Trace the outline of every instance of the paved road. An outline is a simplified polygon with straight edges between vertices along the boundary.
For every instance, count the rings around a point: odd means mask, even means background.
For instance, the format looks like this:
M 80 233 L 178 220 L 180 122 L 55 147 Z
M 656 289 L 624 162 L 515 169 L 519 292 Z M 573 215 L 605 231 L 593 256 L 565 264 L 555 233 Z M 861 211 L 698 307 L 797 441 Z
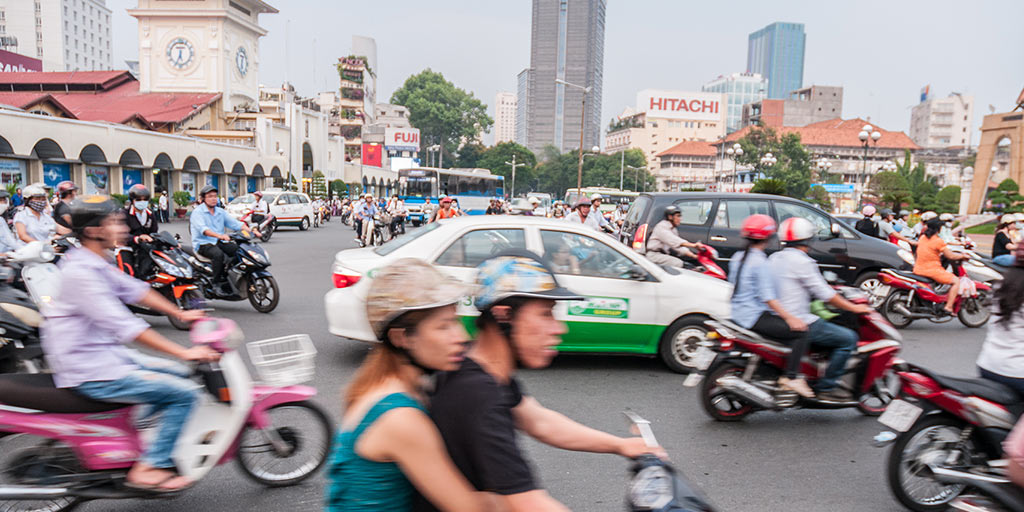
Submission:
M 710 421 L 701 410 L 694 390 L 682 388 L 682 379 L 653 359 L 621 357 L 560 356 L 549 369 L 524 373 L 525 387 L 545 404 L 587 424 L 622 435 L 627 433 L 620 411 L 633 409 L 653 422 L 656 435 L 678 466 L 701 486 L 724 511 L 901 511 L 884 483 L 884 451 L 870 446 L 871 437 L 881 429 L 875 420 L 851 411 L 794 411 L 756 414 L 740 424 L 721 424 Z M 268 315 L 257 314 L 247 303 L 214 302 L 217 313 L 239 321 L 250 340 L 301 332 L 311 334 L 319 351 L 316 385 L 321 394 L 319 401 L 337 417 L 341 410 L 339 393 L 365 355 L 366 346 L 328 335 L 321 298 L 331 286 L 330 267 L 335 251 L 353 246 L 351 230 L 336 221 L 305 233 L 290 229 L 281 230 L 267 245 L 284 298 L 276 311 Z M 246 480 L 234 466 L 219 468 L 192 491 L 174 500 L 141 502 L 92 502 L 81 508 L 90 512 L 139 510 L 143 505 L 148 512 L 181 511 L 320 511 L 324 486 L 322 474 L 298 488 L 268 490 Z M 623 510 L 627 461 L 614 456 L 564 452 L 529 441 L 523 441 L 546 488 L 574 510 L 586 511 Z M 958 324 L 917 323 L 905 332 L 904 357 L 941 372 L 970 376 L 985 331 L 967 329 Z M 176 340 L 186 339 L 162 319 L 152 319 L 157 329 Z M 171 229 L 184 232 L 184 224 L 175 223 Z

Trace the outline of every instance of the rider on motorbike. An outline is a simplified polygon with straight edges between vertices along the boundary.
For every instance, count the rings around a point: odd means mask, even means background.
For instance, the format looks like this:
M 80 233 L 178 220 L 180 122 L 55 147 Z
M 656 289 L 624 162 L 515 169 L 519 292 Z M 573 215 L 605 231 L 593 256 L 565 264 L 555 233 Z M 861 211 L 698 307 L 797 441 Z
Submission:
M 683 267 L 683 261 L 676 254 L 691 258 L 696 257 L 690 249 L 700 250 L 705 246 L 700 242 L 692 243 L 678 236 L 676 228 L 681 222 L 682 218 L 680 210 L 673 204 L 664 209 L 664 219 L 656 224 L 647 243 L 646 257 L 654 263 L 679 268 Z
M 731 302 L 732 319 L 736 324 L 768 337 L 788 342 L 791 348 L 784 374 L 779 380 L 780 387 L 797 393 L 810 399 L 815 395 L 799 371 L 800 362 L 807 348 L 806 324 L 801 320 L 783 308 L 776 294 L 772 275 L 768 267 L 768 259 L 764 251 L 776 231 L 775 222 L 769 215 L 755 214 L 744 220 L 741 226 L 740 235 L 747 240 L 747 249 L 734 255 L 730 262 L 729 280 L 734 286 Z
M 940 284 L 949 285 L 947 293 L 947 300 L 944 310 L 949 314 L 953 315 L 953 305 L 959 292 L 959 278 L 944 268 L 942 258 L 953 261 L 970 259 L 969 255 L 955 252 L 948 248 L 947 243 L 938 235 L 943 223 L 937 215 L 923 222 L 926 226 L 920 237 L 916 254 L 916 259 L 913 269 L 914 274 L 931 279 Z
M 135 184 L 129 190 L 129 204 L 125 209 L 126 220 L 129 230 L 128 244 L 132 248 L 135 263 L 136 277 L 144 280 L 152 269 L 153 264 L 150 252 L 152 248 L 150 244 L 153 240 L 151 236 L 159 231 L 157 218 L 149 209 L 150 192 L 143 184 Z
M 269 205 L 263 197 L 263 192 L 258 190 L 254 192 L 255 201 L 252 208 L 252 213 L 250 217 L 253 225 L 260 226 L 270 211 Z
M 23 194 L 26 200 L 25 205 L 14 217 L 14 225 L 19 239 L 26 243 L 37 241 L 48 243 L 56 230 L 56 224 L 52 216 L 45 214 L 47 206 L 46 191 L 40 184 L 33 184 L 24 188 Z
M 881 211 L 881 220 L 877 223 L 880 238 L 893 243 L 897 243 L 898 239 L 903 241 L 916 246 L 917 242 L 901 234 L 902 228 L 898 231 L 895 226 L 895 217 L 893 211 L 886 208 Z
M 372 194 L 366 193 L 364 197 L 364 201 L 357 206 L 356 214 L 356 218 L 359 223 L 359 239 L 363 245 L 367 244 L 371 234 L 374 216 L 378 214 L 379 210 L 373 198 Z
M 224 209 L 217 206 L 218 196 L 218 189 L 212 185 L 206 185 L 199 191 L 199 197 L 201 204 L 196 207 L 190 217 L 190 229 L 193 246 L 195 251 L 212 261 L 213 271 L 213 281 L 215 285 L 220 287 L 223 295 L 230 295 L 230 289 L 225 272 L 229 257 L 233 257 L 239 248 L 226 233 L 226 229 L 239 230 L 245 228 L 242 223 L 227 213 Z M 260 236 L 259 229 L 253 229 L 256 236 Z
M 109 251 L 122 243 L 128 232 L 121 209 L 113 202 L 101 196 L 87 196 L 75 200 L 70 207 L 73 230 L 82 247 L 70 249 L 63 261 L 61 274 L 62 286 L 41 329 L 43 347 L 58 387 L 71 389 L 94 400 L 119 403 L 148 404 L 148 415 L 160 413 L 156 436 L 126 476 L 126 486 L 157 492 L 175 492 L 192 484 L 190 479 L 176 475 L 171 455 L 176 441 L 198 397 L 196 385 L 187 379 L 189 371 L 172 361 L 145 355 L 124 345 L 134 341 L 150 349 L 188 361 L 214 361 L 220 356 L 206 346 L 183 347 L 159 334 L 129 311 L 124 303 L 136 303 L 188 322 L 200 319 L 202 311 L 182 311 L 144 283 L 118 271 L 110 263 Z
M 845 370 L 846 363 L 856 346 L 859 334 L 850 329 L 827 321 L 815 315 L 810 309 L 812 298 L 821 300 L 841 309 L 857 314 L 865 314 L 872 311 L 870 307 L 860 304 L 854 304 L 847 300 L 827 283 L 820 272 L 816 262 L 807 254 L 810 250 L 808 243 L 815 237 L 817 230 L 812 222 L 800 217 L 791 217 L 782 222 L 779 229 L 779 237 L 785 248 L 769 257 L 769 265 L 774 276 L 777 296 L 782 308 L 792 313 L 804 324 L 811 346 L 833 348 L 829 364 L 823 377 L 817 381 L 814 391 L 818 398 L 823 400 L 844 401 L 852 399 L 852 393 L 838 387 L 838 380 Z
M 70 210 L 69 205 L 75 198 L 77 194 L 78 188 L 72 181 L 62 181 L 57 185 L 55 193 L 59 200 L 54 206 L 52 214 L 56 224 L 56 233 L 59 235 L 66 235 L 72 231 L 70 223 Z
M 1005 272 L 1000 286 L 996 288 L 993 298 L 993 321 L 989 323 L 986 337 L 976 362 L 981 377 L 1009 386 L 1024 397 L 1024 267 L 1024 244 L 1013 253 L 1015 261 L 1012 266 Z
M 10 194 L 4 189 L 0 189 L 0 254 L 9 253 L 24 246 L 26 244 L 20 240 L 12 233 L 6 220 L 1 216 L 8 210 L 10 203 Z

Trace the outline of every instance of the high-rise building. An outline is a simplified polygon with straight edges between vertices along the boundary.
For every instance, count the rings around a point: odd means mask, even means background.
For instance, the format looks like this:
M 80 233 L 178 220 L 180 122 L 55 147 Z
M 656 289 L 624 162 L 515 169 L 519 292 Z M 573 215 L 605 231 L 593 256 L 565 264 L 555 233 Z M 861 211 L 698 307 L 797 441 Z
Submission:
M 911 115 L 910 134 L 911 139 L 920 146 L 928 148 L 942 148 L 954 146 L 970 147 L 972 139 L 973 96 L 954 93 L 945 98 L 931 98 L 924 91 L 920 103 L 913 107 Z
M 768 80 L 767 97 L 771 99 L 783 99 L 788 97 L 790 93 L 802 87 L 806 37 L 803 24 L 797 23 L 776 22 L 750 34 L 748 40 L 747 73 L 759 73 Z
M 0 49 L 43 60 L 43 71 L 108 70 L 112 69 L 111 11 L 105 5 L 105 0 L 0 0 Z
M 529 69 L 525 69 L 517 75 L 517 100 L 515 124 L 515 142 L 521 145 L 529 147 L 529 141 L 528 118 L 527 114 L 530 104 L 529 98 L 531 73 Z
M 526 104 L 520 103 L 520 108 L 524 108 L 525 141 L 531 150 L 539 153 L 546 145 L 552 145 L 564 152 L 578 148 L 580 141 L 580 122 L 583 115 L 583 148 L 599 145 L 602 89 L 605 18 L 607 0 L 533 0 L 532 16 L 531 59 L 526 82 Z M 584 89 L 557 83 L 556 79 L 590 89 L 585 98 L 585 113 L 583 108 Z M 520 85 L 524 78 L 521 72 Z
M 734 73 L 727 75 L 721 76 L 707 83 L 702 87 L 702 91 L 723 93 L 727 95 L 726 129 L 729 134 L 743 127 L 742 122 L 743 105 L 763 100 L 767 93 L 767 80 L 762 75 L 755 73 Z
M 510 92 L 497 92 L 495 99 L 495 119 L 494 144 L 514 140 L 516 131 L 517 95 Z
M 341 134 L 345 139 L 346 160 L 357 161 L 361 158 L 363 145 L 362 136 L 363 127 L 374 123 L 376 103 L 376 77 L 375 72 L 377 68 L 375 39 L 363 36 L 352 36 L 352 52 L 348 57 L 339 58 L 341 95 L 340 104 L 340 114 Z

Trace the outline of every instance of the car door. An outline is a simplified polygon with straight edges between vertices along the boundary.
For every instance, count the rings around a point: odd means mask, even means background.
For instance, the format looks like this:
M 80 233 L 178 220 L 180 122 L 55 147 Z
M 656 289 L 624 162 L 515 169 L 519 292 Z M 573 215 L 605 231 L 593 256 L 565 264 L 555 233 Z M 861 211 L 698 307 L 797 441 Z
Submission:
M 780 224 L 787 219 L 793 217 L 801 217 L 810 221 L 818 229 L 814 240 L 809 245 L 809 256 L 815 259 L 822 271 L 834 271 L 842 278 L 847 279 L 848 269 L 851 263 L 847 249 L 846 240 L 840 236 L 834 235 L 832 229 L 832 219 L 827 215 L 808 206 L 788 201 L 774 200 L 774 206 L 777 219 Z
M 612 243 L 610 238 L 552 229 L 540 229 L 543 259 L 552 267 L 561 285 L 587 298 L 577 301 L 561 301 L 556 306 L 555 313 L 557 318 L 567 323 L 568 331 L 563 337 L 559 350 L 597 352 L 639 352 L 650 344 L 651 338 L 658 335 L 656 323 L 658 281 L 637 265 L 627 254 L 630 250 L 626 246 Z M 641 275 L 632 275 L 633 270 L 641 270 Z
M 480 228 L 461 233 L 446 244 L 433 262 L 444 272 L 466 283 L 472 283 L 475 278 L 477 265 L 497 254 L 510 249 L 527 249 L 524 228 Z M 471 318 L 477 315 L 472 299 L 468 297 L 458 305 L 458 315 Z
M 706 243 L 708 239 L 710 223 L 715 201 L 707 198 L 678 199 L 671 204 L 678 208 L 681 214 L 681 222 L 676 228 L 679 236 L 691 242 L 701 241 Z
M 747 242 L 740 236 L 740 229 L 743 221 L 751 215 L 757 214 L 772 215 L 769 201 L 765 199 L 723 199 L 718 201 L 718 206 L 709 232 L 708 243 L 717 250 L 720 258 L 729 261 L 736 252 L 744 250 Z M 773 242 L 774 250 L 778 248 L 777 242 Z M 728 271 L 728 263 L 721 266 Z

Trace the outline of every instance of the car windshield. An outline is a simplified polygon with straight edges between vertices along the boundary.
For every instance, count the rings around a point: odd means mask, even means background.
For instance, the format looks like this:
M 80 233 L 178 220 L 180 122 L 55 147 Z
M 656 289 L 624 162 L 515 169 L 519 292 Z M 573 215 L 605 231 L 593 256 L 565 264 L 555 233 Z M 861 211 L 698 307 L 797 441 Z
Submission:
M 440 227 L 440 223 L 430 223 L 423 227 L 412 231 L 404 235 L 400 235 L 386 244 L 373 249 L 375 253 L 381 256 L 385 256 L 406 245 L 412 241 Z
M 237 197 L 231 200 L 229 204 L 251 204 L 255 202 L 255 196 L 251 194 L 247 194 L 242 196 Z

